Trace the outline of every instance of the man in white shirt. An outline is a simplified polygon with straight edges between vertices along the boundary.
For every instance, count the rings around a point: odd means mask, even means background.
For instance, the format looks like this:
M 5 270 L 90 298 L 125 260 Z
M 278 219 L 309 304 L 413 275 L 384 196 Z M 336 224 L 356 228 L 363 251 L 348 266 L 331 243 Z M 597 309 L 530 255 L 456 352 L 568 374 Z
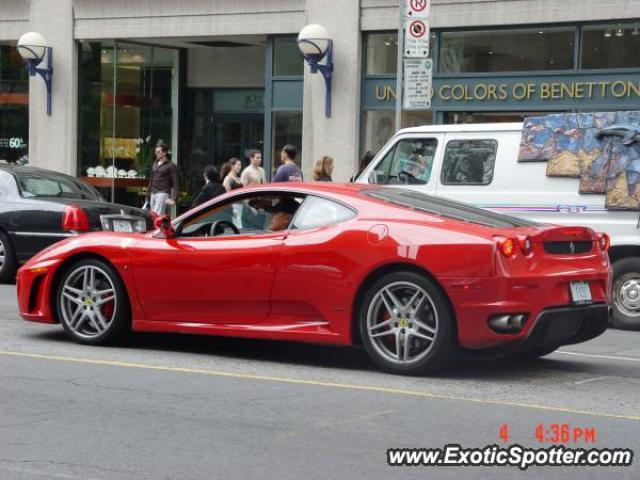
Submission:
M 241 175 L 241 181 L 244 187 L 263 184 L 266 183 L 266 179 L 264 170 L 261 166 L 262 160 L 262 153 L 258 150 L 251 150 L 249 154 L 250 163 L 243 171 Z

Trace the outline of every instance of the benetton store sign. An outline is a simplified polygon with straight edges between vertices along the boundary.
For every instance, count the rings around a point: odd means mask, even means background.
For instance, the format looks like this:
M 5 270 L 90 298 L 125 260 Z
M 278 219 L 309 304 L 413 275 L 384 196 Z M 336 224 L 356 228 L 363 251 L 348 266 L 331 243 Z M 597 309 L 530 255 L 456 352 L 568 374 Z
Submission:
M 548 75 L 538 75 L 494 77 L 478 76 L 435 78 L 432 96 L 432 108 L 438 110 L 552 110 L 638 108 L 640 104 L 640 73 L 591 74 L 587 73 Z M 364 109 L 393 108 L 395 99 L 395 78 L 371 78 L 365 80 Z

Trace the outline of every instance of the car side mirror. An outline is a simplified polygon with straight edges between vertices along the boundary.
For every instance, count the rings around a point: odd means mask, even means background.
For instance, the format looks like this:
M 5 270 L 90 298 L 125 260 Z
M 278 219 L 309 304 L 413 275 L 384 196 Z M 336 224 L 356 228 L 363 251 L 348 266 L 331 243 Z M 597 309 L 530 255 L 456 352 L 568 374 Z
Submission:
M 156 230 L 154 234 L 154 238 L 162 238 L 166 239 L 173 238 L 176 233 L 171 223 L 170 217 L 167 215 L 162 215 L 157 217 L 154 221 L 154 226 Z

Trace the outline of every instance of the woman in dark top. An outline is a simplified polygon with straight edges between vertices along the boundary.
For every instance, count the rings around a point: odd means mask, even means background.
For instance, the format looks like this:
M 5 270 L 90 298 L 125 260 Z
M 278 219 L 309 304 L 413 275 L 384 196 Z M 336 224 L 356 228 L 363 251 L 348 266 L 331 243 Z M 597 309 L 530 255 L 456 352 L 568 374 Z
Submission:
M 242 168 L 242 163 L 240 159 L 236 158 L 232 158 L 223 165 L 221 175 L 222 183 L 224 187 L 227 192 L 235 189 L 243 187 L 243 185 L 240 179 L 240 172 Z
M 350 182 L 355 182 L 356 180 L 364 171 L 371 162 L 375 156 L 373 152 L 369 151 L 367 151 L 361 160 L 358 170 L 355 174 L 351 177 Z
M 332 177 L 334 162 L 332 158 L 327 156 L 323 156 L 315 164 L 313 176 L 314 180 L 319 181 L 325 181 L 332 182 Z
M 204 171 L 205 185 L 193 201 L 192 208 L 201 204 L 226 192 L 226 191 L 220 182 L 218 171 L 213 165 L 206 165 Z

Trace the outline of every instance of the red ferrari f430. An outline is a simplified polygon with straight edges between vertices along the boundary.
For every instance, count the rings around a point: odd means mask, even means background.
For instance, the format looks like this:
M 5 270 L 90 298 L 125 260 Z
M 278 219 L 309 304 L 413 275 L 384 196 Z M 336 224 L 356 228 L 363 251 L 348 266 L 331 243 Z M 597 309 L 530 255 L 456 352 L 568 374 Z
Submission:
M 220 335 L 363 346 L 376 364 L 393 373 L 419 374 L 443 368 L 460 349 L 535 356 L 545 355 L 564 345 L 585 341 L 600 335 L 607 328 L 611 278 L 607 235 L 581 227 L 562 227 L 536 224 L 405 189 L 357 185 L 288 183 L 236 190 L 190 211 L 170 223 L 165 217 L 151 233 L 99 232 L 68 238 L 37 254 L 19 270 L 17 290 L 21 317 L 31 322 L 61 323 L 69 337 L 86 345 L 111 343 L 131 330 Z

